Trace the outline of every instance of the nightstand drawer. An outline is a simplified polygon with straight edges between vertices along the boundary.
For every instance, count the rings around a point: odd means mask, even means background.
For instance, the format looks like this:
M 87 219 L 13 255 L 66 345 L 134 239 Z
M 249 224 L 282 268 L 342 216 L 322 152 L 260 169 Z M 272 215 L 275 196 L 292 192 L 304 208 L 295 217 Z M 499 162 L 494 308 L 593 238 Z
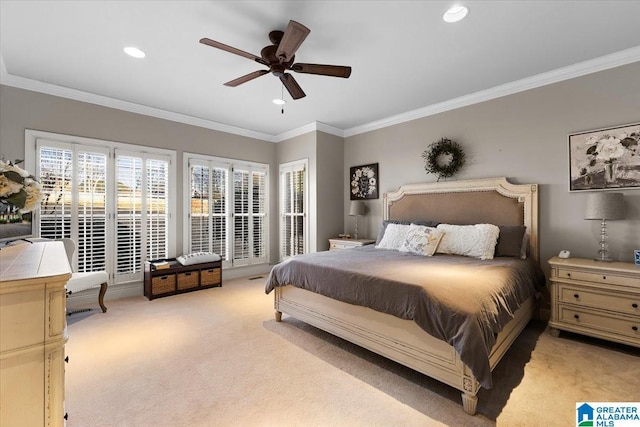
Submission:
M 558 277 L 561 278 L 581 281 L 592 282 L 600 284 L 609 284 L 629 286 L 638 285 L 638 279 L 636 278 L 617 275 L 613 274 L 588 272 L 559 268 L 558 271 Z
M 558 286 L 558 296 L 559 302 L 570 303 L 576 305 L 593 307 L 612 310 L 622 313 L 640 316 L 640 294 L 636 295 L 630 294 L 614 294 L 604 291 L 600 291 L 593 289 L 585 289 L 585 287 L 573 286 L 560 283 Z
M 630 319 L 629 320 L 581 310 L 577 310 L 571 307 L 560 305 L 559 308 L 560 309 L 559 318 L 560 322 L 577 327 L 582 327 L 625 336 L 637 339 L 640 344 L 640 318 L 634 320 Z
M 352 248 L 357 246 L 344 242 L 331 242 L 330 246 L 330 250 L 339 250 Z

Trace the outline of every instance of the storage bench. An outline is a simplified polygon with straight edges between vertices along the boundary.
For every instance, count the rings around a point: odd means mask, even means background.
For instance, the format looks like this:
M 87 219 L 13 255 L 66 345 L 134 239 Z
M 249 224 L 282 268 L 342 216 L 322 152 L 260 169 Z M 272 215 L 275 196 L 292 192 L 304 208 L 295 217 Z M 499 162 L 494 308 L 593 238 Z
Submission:
M 217 287 L 222 286 L 221 261 L 218 261 L 184 266 L 173 258 L 167 259 L 153 260 L 145 262 L 144 277 L 144 295 L 150 300 L 161 297 L 208 288 Z M 153 265 L 160 262 L 164 262 L 168 263 L 168 268 L 157 268 Z

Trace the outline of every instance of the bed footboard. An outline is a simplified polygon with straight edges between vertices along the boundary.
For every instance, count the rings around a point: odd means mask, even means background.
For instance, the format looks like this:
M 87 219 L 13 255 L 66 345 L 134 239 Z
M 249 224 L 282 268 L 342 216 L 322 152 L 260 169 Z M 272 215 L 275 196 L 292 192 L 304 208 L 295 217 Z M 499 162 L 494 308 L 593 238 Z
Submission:
M 435 338 L 424 331 L 412 321 L 402 319 L 364 307 L 353 305 L 339 301 L 293 286 L 276 287 L 274 304 L 276 321 L 281 321 L 284 313 L 411 368 L 462 391 L 462 402 L 464 411 L 471 415 L 475 415 L 477 404 L 477 395 L 480 385 L 466 365 L 462 363 L 455 349 L 445 342 Z M 492 370 L 531 318 L 533 311 L 533 298 L 530 298 L 516 313 L 516 317 L 507 325 L 499 335 L 490 358 L 490 363 Z

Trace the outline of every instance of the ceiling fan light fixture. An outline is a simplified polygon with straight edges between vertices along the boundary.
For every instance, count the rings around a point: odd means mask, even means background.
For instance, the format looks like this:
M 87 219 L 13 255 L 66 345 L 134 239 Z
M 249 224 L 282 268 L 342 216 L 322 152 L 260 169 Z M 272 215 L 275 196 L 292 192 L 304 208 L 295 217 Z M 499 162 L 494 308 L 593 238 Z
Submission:
M 448 23 L 454 23 L 459 21 L 465 18 L 470 10 L 466 7 L 461 5 L 455 5 L 449 9 L 445 12 L 443 16 L 443 20 Z
M 277 105 L 283 105 L 287 102 L 283 99 L 277 98 L 275 100 L 274 98 L 272 102 Z
M 126 54 L 134 58 L 141 59 L 145 57 L 146 55 L 143 51 L 136 47 L 130 46 L 128 46 L 123 49 Z

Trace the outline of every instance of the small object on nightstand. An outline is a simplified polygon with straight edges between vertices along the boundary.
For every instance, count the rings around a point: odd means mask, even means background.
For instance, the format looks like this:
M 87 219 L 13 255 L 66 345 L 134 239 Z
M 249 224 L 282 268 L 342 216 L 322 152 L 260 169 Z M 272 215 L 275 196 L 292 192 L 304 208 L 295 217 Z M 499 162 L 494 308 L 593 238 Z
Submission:
M 561 250 L 559 254 L 558 255 L 559 258 L 566 259 L 570 258 L 570 251 L 566 250 Z
M 339 234 L 338 237 L 344 239 L 350 239 L 351 237 L 351 235 L 349 234 Z
M 638 250 L 634 250 L 634 253 L 635 265 L 640 266 L 640 249 Z

